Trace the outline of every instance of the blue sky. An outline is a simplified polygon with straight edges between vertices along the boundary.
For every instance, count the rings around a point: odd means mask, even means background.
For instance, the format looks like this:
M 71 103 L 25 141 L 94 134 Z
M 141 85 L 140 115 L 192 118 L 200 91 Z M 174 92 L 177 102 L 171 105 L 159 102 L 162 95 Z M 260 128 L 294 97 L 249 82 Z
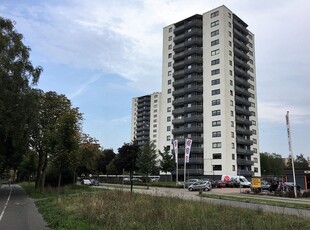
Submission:
M 259 128 L 260 136 L 260 152 L 276 152 L 284 157 L 288 156 L 288 148 L 285 119 L 286 110 L 290 112 L 293 153 L 310 157 L 310 44 L 310 18 L 309 13 L 310 1 L 304 0 L 263 0 L 259 1 L 239 0 L 216 1 L 195 0 L 191 1 L 185 0 L 95 0 L 89 1 L 67 0 L 2 0 L 0 4 L 0 16 L 16 21 L 16 30 L 24 35 L 24 43 L 31 48 L 31 58 L 34 65 L 41 65 L 44 69 L 38 87 L 46 91 L 54 91 L 66 95 L 72 102 L 84 114 L 83 131 L 98 139 L 103 148 L 112 148 L 116 151 L 124 142 L 130 142 L 131 98 L 160 91 L 161 83 L 162 28 L 194 14 L 201 14 L 224 4 L 246 22 L 256 38 L 256 54 Z

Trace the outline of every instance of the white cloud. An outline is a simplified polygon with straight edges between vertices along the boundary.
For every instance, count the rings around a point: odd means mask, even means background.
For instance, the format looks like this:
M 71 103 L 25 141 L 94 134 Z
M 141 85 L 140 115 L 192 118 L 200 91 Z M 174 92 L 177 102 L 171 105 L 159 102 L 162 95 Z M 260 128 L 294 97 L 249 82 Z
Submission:
M 78 89 L 70 95 L 68 96 L 71 100 L 75 98 L 81 94 L 82 94 L 85 89 L 89 88 L 90 85 L 97 81 L 100 77 L 99 75 L 94 75 L 96 76 L 93 76 L 87 81 L 81 85 L 80 85 Z

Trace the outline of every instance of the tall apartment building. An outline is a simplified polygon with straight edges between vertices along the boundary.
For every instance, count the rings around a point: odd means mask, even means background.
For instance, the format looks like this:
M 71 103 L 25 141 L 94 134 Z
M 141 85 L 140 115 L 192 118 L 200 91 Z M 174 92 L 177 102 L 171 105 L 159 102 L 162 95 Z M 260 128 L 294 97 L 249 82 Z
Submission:
M 161 97 L 161 93 L 154 93 L 152 94 L 134 98 L 132 99 L 131 134 L 131 140 L 136 140 L 139 146 L 143 146 L 147 141 L 152 141 L 156 144 L 158 142 L 159 124 L 160 105 Z
M 159 138 L 157 140 L 157 147 L 162 150 L 164 146 L 171 146 L 172 139 L 177 139 L 179 144 L 179 178 L 183 177 L 184 157 L 184 143 L 186 138 L 192 139 L 192 145 L 189 163 L 186 164 L 187 174 L 191 177 L 204 175 L 217 178 L 224 174 L 233 175 L 242 175 L 248 177 L 261 175 L 260 166 L 257 114 L 256 86 L 254 36 L 248 29 L 248 25 L 224 5 L 201 15 L 197 14 L 168 26 L 163 29 L 163 55 L 161 105 Z

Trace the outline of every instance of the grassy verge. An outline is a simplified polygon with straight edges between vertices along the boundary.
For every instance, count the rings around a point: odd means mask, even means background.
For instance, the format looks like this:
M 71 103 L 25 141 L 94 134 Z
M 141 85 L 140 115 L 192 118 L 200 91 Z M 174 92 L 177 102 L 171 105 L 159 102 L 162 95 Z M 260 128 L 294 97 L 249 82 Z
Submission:
M 200 195 L 203 197 L 219 199 L 228 200 L 238 201 L 256 204 L 263 204 L 276 206 L 280 207 L 295 208 L 309 209 L 310 211 L 310 202 L 309 204 L 303 203 L 296 203 L 299 201 L 297 200 L 296 199 L 297 202 L 293 202 L 288 200 L 279 201 L 275 200 L 272 200 L 272 197 L 267 197 L 266 199 L 262 198 L 248 197 L 243 197 L 231 195 L 226 195 L 220 194 L 222 195 L 216 194 L 208 194 L 204 193 Z
M 293 216 L 287 216 L 271 213 L 265 213 L 260 210 L 255 211 L 218 205 L 214 205 L 203 202 L 196 202 L 184 200 L 180 198 L 157 197 L 127 192 L 119 190 L 94 190 L 88 187 L 65 187 L 58 203 L 56 200 L 55 190 L 50 189 L 48 195 L 44 196 L 47 199 L 37 199 L 36 204 L 51 228 L 57 230 L 64 229 L 68 230 L 101 229 L 255 229 L 309 229 L 310 225 L 310 220 Z M 43 198 L 39 195 L 30 188 L 26 188 L 33 197 Z

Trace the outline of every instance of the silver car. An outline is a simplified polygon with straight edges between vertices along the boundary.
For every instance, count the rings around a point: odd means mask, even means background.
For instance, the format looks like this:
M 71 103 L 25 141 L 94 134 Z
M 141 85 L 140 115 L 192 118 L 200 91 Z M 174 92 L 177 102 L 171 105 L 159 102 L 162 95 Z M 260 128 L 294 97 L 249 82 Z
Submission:
M 191 191 L 195 191 L 199 190 L 210 191 L 212 188 L 212 186 L 210 182 L 208 181 L 198 181 L 200 182 L 196 182 L 190 185 L 189 184 L 188 190 Z

